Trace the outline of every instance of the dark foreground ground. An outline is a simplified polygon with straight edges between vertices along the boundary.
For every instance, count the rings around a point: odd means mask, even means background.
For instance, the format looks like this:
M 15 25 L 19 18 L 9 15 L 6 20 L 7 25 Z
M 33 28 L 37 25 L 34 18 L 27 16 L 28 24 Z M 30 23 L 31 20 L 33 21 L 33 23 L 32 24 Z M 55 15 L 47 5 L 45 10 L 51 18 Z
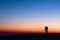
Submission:
M 60 40 L 60 34 L 58 33 L 53 33 L 47 34 L 35 33 L 30 33 L 28 34 L 21 34 L 9 36 L 0 37 L 0 40 Z

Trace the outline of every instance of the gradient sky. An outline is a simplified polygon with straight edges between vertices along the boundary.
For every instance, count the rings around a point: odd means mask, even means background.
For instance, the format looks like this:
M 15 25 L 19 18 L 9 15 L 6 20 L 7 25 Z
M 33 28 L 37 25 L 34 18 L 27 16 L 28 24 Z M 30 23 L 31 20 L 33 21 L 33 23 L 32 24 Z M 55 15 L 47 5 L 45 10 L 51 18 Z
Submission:
M 58 0 L 0 0 L 0 31 L 10 31 L 15 32 L 13 31 L 18 32 L 44 32 L 44 27 L 47 25 L 49 28 L 49 32 L 60 32 L 60 1 Z

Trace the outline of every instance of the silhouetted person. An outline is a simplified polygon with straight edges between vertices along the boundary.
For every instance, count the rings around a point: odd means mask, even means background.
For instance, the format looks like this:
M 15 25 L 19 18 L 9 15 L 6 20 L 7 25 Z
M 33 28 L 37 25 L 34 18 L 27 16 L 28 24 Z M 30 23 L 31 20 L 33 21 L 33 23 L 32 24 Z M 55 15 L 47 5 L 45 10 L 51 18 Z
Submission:
M 45 29 L 46 35 L 48 32 L 48 27 L 46 25 Z

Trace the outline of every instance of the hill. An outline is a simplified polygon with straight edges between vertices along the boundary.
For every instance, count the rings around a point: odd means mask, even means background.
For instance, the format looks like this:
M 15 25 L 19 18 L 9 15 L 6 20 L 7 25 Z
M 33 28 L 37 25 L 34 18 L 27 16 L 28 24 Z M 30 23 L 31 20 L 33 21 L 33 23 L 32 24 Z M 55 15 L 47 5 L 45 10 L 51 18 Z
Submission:
M 40 33 L 29 33 L 27 34 L 19 34 L 15 35 L 7 36 L 0 37 L 0 40 L 60 40 L 60 33 L 52 33 L 48 34 Z

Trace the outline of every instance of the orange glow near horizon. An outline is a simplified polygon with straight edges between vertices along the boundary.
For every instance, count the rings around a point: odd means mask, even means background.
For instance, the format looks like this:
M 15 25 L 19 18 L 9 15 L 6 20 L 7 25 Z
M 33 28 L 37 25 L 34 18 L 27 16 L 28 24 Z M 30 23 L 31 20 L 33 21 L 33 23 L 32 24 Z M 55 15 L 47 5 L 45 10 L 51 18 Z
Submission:
M 24 27 L 26 26 L 22 27 L 14 27 L 10 26 L 12 27 L 4 27 L 4 28 L 2 27 L 1 26 L 0 31 L 4 31 L 13 32 L 35 32 L 38 33 L 36 32 L 43 33 L 45 32 L 44 27 L 37 26 L 31 27 Z M 60 32 L 60 29 L 55 27 L 56 28 L 52 27 L 53 28 L 49 27 L 48 33 L 55 33 L 53 32 L 58 33 Z
M 17 22 L 13 21 L 15 22 L 11 21 L 8 21 L 6 22 L 1 23 L 0 27 L 0 31 L 4 31 L 13 32 L 34 32 L 45 33 L 45 30 L 44 29 L 47 24 L 48 28 L 48 33 L 59 33 L 60 31 L 60 25 L 56 23 L 48 22 L 43 23 L 45 22 L 33 21 L 20 22 L 19 21 Z
M 6 31 L 17 32 L 42 32 L 41 28 L 37 27 L 7 27 L 3 28 L 0 28 L 0 30 Z

